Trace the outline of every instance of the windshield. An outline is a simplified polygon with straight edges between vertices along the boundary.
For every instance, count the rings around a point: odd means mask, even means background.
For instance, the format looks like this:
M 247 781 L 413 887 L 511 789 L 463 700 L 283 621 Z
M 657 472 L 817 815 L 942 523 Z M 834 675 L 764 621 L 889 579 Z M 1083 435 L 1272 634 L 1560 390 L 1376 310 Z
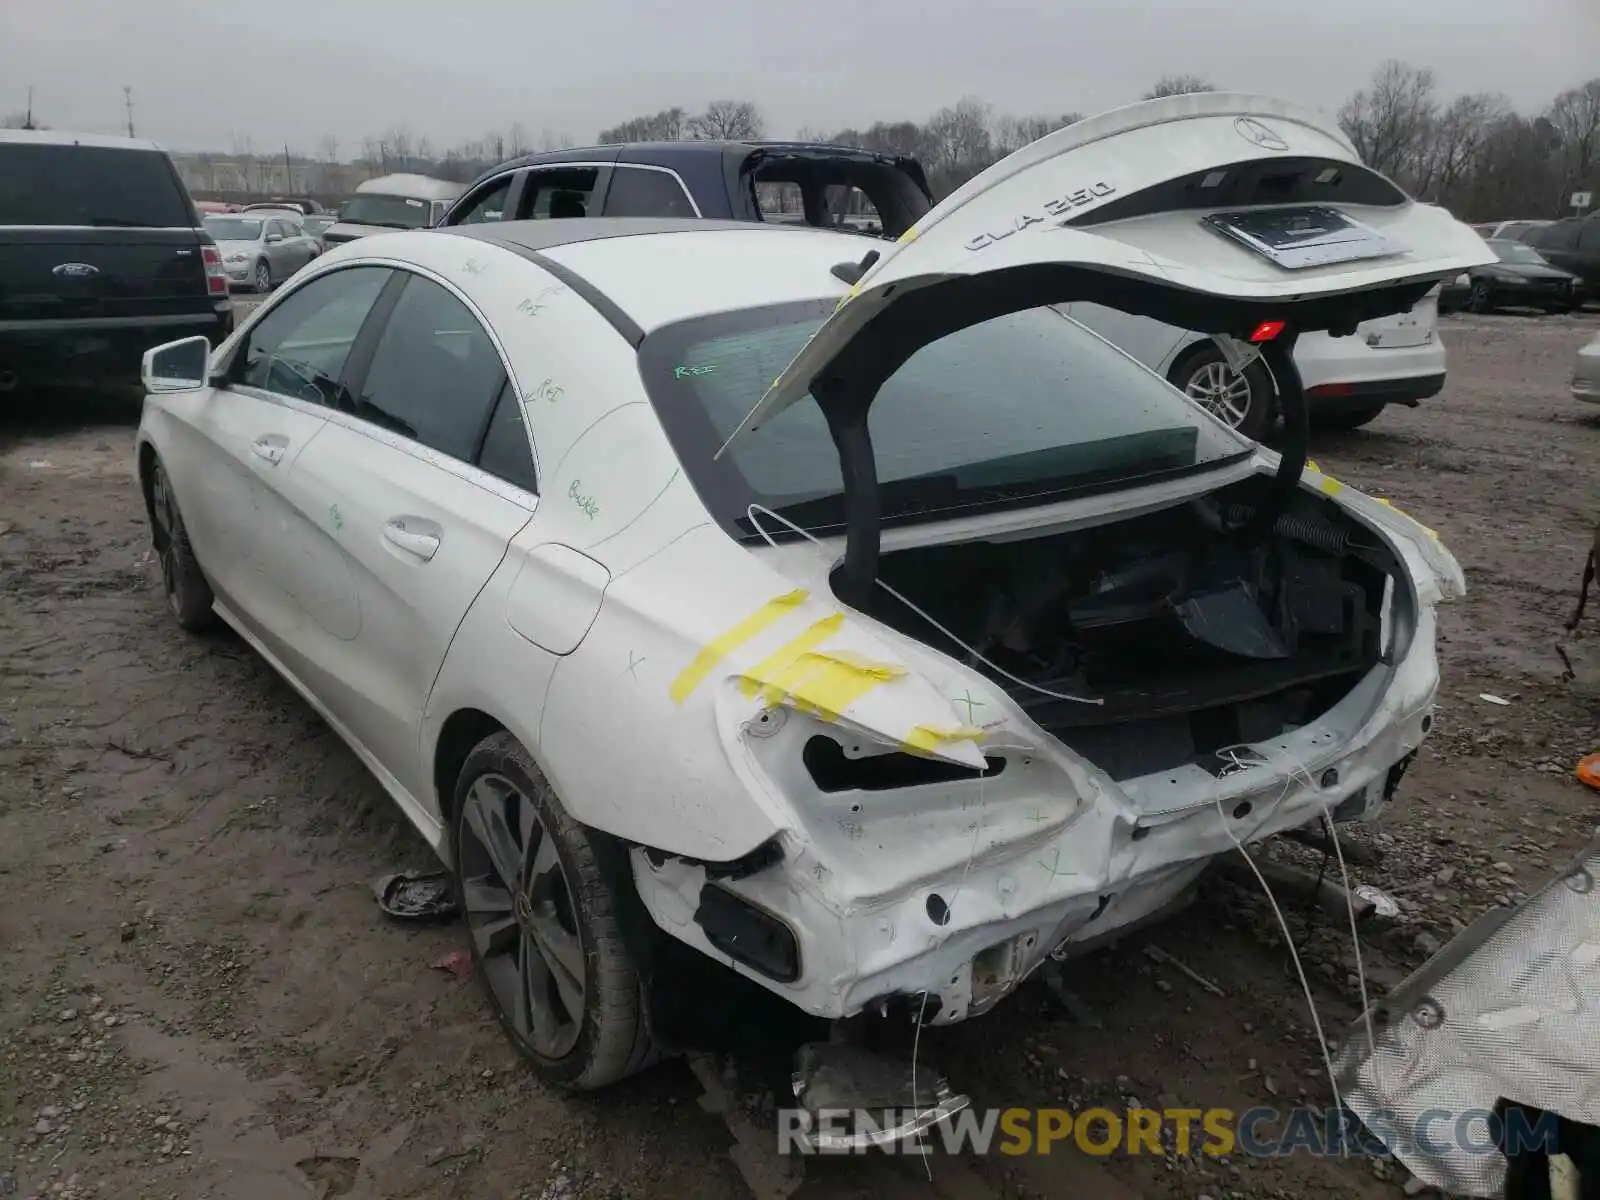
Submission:
M 259 239 L 262 229 L 262 221 L 229 216 L 227 217 L 205 217 L 205 229 L 218 241 L 253 241 Z
M 1546 259 L 1533 248 L 1522 243 L 1497 239 L 1490 243 L 1500 261 L 1510 263 L 1529 265 L 1549 265 Z
M 340 220 L 355 223 L 408 229 L 423 228 L 429 224 L 430 205 L 423 200 L 403 196 L 368 193 L 354 196 L 344 204 L 340 211 Z
M 313 215 L 305 218 L 304 227 L 309 234 L 320 234 L 333 224 L 336 218 L 326 215 Z
M 193 228 L 197 215 L 168 158 L 160 151 L 7 141 L 0 144 L 0 226 L 63 226 Z
M 983 505 L 1040 502 L 1068 493 L 1122 486 L 1189 471 L 1249 452 L 1250 444 L 1209 418 L 1158 377 L 1054 309 L 1038 308 L 985 321 L 924 346 L 885 382 L 869 416 L 886 523 Z M 718 522 L 741 538 L 756 533 L 746 516 L 749 504 L 761 504 L 813 530 L 842 524 L 844 515 L 839 457 L 820 410 L 813 401 L 790 406 L 718 461 L 712 457 L 838 303 L 836 298 L 698 318 L 657 330 L 640 345 L 640 367 L 645 384 L 686 471 Z

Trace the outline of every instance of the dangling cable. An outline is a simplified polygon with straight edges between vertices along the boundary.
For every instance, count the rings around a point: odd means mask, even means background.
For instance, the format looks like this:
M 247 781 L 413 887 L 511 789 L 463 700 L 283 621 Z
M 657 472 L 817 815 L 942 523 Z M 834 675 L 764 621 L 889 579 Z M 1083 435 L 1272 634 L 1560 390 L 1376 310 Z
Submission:
M 1214 805 L 1224 830 L 1260 885 L 1276 919 L 1297 974 L 1308 1009 L 1333 1096 L 1336 1110 L 1342 1112 L 1344 1107 L 1318 1009 L 1299 953 L 1296 947 L 1285 916 L 1268 882 L 1249 853 L 1244 842 L 1234 832 L 1222 804 L 1220 777 L 1213 791 Z M 1271 807 L 1274 811 L 1287 795 L 1297 773 L 1311 783 L 1310 776 L 1302 765 L 1297 772 L 1291 772 L 1285 776 L 1283 788 Z M 1257 747 L 1223 747 L 1217 754 L 1246 750 L 1266 758 Z M 1264 818 L 1251 833 L 1258 831 L 1268 819 Z
M 1079 697 L 1047 689 L 1016 676 L 994 663 L 880 578 L 876 584 L 936 630 L 989 669 L 1013 683 L 1036 693 L 1055 699 L 1089 705 L 1104 705 L 1104 699 Z M 747 506 L 747 517 L 756 530 L 771 547 L 777 548 L 777 543 L 755 518 L 757 511 L 771 518 L 803 537 L 827 555 L 827 548 L 821 540 L 783 516 L 759 504 L 752 503 Z

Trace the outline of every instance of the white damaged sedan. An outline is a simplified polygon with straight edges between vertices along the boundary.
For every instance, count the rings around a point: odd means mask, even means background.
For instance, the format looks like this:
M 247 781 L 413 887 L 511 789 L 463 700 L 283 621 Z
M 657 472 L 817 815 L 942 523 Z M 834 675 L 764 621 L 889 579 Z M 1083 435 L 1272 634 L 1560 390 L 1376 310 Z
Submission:
M 821 1019 L 901 1010 L 941 1024 L 984 1013 L 1052 954 L 1064 954 L 1181 904 L 1215 857 L 1284 829 L 1377 812 L 1428 729 L 1437 682 L 1434 605 L 1464 589 L 1459 566 L 1428 529 L 1306 464 L 1305 405 L 1291 356 L 1296 336 L 1405 312 L 1441 280 L 1494 258 L 1472 231 L 1370 171 L 1326 117 L 1266 98 L 1211 93 L 1139 104 L 1076 124 L 1030 145 L 962 187 L 892 246 L 835 233 L 701 221 L 530 221 L 368 237 L 317 259 L 210 356 L 199 338 L 150 351 L 137 460 L 171 608 L 187 629 L 220 617 L 260 652 L 340 733 L 455 872 L 480 979 L 515 1043 L 552 1079 L 593 1088 L 632 1073 L 652 1057 L 663 947 L 689 948 Z M 1086 300 L 1215 335 L 1235 364 L 1262 357 L 1278 379 L 1288 429 L 1281 457 L 1239 436 L 1059 309 Z

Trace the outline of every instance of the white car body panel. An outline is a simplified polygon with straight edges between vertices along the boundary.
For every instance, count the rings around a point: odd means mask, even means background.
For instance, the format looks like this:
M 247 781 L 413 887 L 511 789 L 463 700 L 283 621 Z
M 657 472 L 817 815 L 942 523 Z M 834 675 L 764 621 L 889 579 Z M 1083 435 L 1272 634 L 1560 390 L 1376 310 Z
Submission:
M 1317 719 L 1259 748 L 1261 764 L 1218 779 L 1197 766 L 1117 781 L 1037 726 L 988 676 L 835 600 L 826 578 L 841 542 L 750 549 L 718 526 L 681 466 L 645 389 L 634 350 L 589 298 L 482 229 L 380 235 L 330 251 L 285 291 L 352 263 L 404 267 L 448 286 L 481 318 L 501 348 L 533 445 L 539 497 L 339 413 L 236 388 L 150 395 L 138 439 L 164 462 L 225 616 L 327 717 L 442 854 L 447 851 L 443 808 L 452 780 L 437 777 L 434 756 L 452 719 L 483 713 L 525 744 L 574 819 L 633 843 L 634 884 L 659 926 L 817 1015 L 841 1017 L 892 991 L 939 993 L 941 1024 L 984 1011 L 1062 943 L 1098 935 L 1165 906 L 1234 843 L 1307 823 L 1341 800 L 1370 813 L 1389 770 L 1423 739 L 1438 683 L 1432 605 L 1465 589 L 1459 566 L 1428 529 L 1309 468 L 1299 482 L 1368 526 L 1404 564 L 1408 617 L 1390 622 L 1398 652 Z M 1007 214 L 1066 186 L 1054 134 L 961 191 L 865 278 L 767 396 L 760 413 L 801 398 L 800 377 L 886 306 L 889 287 L 1031 261 L 1041 246 L 1113 275 L 1157 274 L 1181 289 L 1282 297 L 1285 282 L 1211 234 L 1197 242 L 1160 214 L 1127 229 L 1026 231 L 973 253 L 963 244 Z M 570 243 L 541 252 L 647 330 L 703 313 L 849 294 L 828 268 L 863 252 L 852 234 L 718 228 Z M 1335 130 L 1255 99 L 1189 97 L 1072 126 L 1072 179 L 1159 158 L 1174 172 L 1241 152 L 1236 110 L 1265 113 L 1324 155 L 1353 157 Z M 1279 466 L 1277 456 L 1238 440 L 1242 455 L 1199 474 L 1056 503 L 888 530 L 885 549 L 1080 528 L 1166 507 Z M 711 949 L 693 916 L 707 864 L 741 859 L 776 839 L 782 859 L 721 885 L 782 917 L 800 941 L 803 973 L 781 985 Z M 865 754 L 908 752 L 978 768 L 996 750 L 1013 764 L 998 776 L 884 791 L 821 793 L 801 767 L 796 746 L 816 729 Z M 1392 260 L 1296 276 L 1295 289 L 1343 289 L 1461 269 L 1484 253 L 1416 205 L 1370 219 L 1406 228 L 1422 248 Z M 413 561 L 383 533 L 394 516 L 441 541 L 432 561 Z M 973 955 L 1004 942 L 1010 959 L 998 984 L 974 974 Z M 260 467 L 250 447 L 268 433 L 285 440 L 285 457 Z M 285 296 L 280 292 L 216 352 L 220 363 Z M 947 924 L 932 920 L 929 893 L 950 900 Z M 1152 117 L 1185 118 L 1181 138 Z

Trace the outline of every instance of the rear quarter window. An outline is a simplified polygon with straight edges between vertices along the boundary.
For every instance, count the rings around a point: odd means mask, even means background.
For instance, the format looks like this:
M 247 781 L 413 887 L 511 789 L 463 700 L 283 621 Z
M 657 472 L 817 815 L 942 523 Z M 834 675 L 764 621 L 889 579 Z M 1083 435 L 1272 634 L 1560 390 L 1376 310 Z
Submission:
M 0 143 L 0 225 L 189 228 L 198 224 L 195 211 L 166 154 L 152 150 L 22 143 Z

